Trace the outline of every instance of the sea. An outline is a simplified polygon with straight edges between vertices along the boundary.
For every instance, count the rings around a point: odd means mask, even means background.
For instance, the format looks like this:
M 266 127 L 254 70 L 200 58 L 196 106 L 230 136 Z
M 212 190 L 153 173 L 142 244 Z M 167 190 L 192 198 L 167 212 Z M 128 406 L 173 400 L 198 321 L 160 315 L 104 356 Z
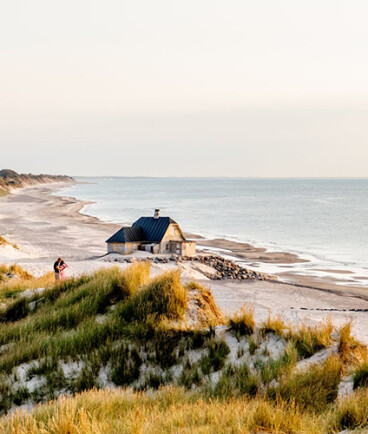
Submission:
M 160 208 L 162 216 L 169 216 L 178 222 L 184 231 L 210 238 L 224 238 L 234 241 L 244 242 L 273 251 L 282 251 L 296 254 L 309 262 L 290 265 L 284 264 L 280 265 L 253 263 L 253 268 L 266 272 L 276 273 L 282 271 L 322 277 L 327 276 L 337 279 L 337 283 L 361 286 L 368 286 L 368 179 L 325 179 L 195 178 L 106 177 L 76 177 L 77 183 L 64 188 L 54 194 L 74 197 L 78 199 L 91 202 L 83 208 L 82 213 L 97 217 L 103 221 L 129 225 L 141 216 L 152 216 L 155 208 Z M 229 251 L 218 252 L 231 256 Z

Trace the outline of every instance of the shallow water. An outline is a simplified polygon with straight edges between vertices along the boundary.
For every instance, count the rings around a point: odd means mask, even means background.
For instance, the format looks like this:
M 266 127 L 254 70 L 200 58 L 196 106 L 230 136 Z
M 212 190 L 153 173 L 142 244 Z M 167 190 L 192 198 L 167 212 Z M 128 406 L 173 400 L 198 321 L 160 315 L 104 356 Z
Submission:
M 152 215 L 154 208 L 160 208 L 162 215 L 168 215 L 179 222 L 184 231 L 200 234 L 210 237 L 222 237 L 266 247 L 271 250 L 286 251 L 296 253 L 312 261 L 306 264 L 296 264 L 289 268 L 311 275 L 329 275 L 329 273 L 313 270 L 317 268 L 351 270 L 353 274 L 340 275 L 330 274 L 340 279 L 366 285 L 367 281 L 357 279 L 358 276 L 368 277 L 368 179 L 246 179 L 224 178 L 114 178 L 104 177 L 100 178 L 76 178 L 85 183 L 69 186 L 57 193 L 95 202 L 82 209 L 84 213 L 95 216 L 105 221 L 130 224 L 142 215 Z M 262 264 L 262 270 L 274 270 L 275 266 Z

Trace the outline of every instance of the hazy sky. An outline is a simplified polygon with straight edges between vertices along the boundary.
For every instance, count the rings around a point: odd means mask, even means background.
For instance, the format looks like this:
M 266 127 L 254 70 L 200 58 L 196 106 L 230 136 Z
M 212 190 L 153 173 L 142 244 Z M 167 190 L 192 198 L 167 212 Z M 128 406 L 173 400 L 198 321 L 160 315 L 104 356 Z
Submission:
M 68 173 L 73 175 L 242 176 L 368 176 L 368 0 L 116 0 L 22 0 L 3 1 L 0 6 L 0 168 L 12 168 L 20 172 Z

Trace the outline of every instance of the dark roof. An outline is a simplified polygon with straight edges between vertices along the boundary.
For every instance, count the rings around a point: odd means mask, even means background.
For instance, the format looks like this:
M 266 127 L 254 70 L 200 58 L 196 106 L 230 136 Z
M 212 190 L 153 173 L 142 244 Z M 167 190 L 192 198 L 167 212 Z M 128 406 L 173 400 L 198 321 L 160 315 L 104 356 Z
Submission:
M 176 224 L 174 220 L 169 217 L 160 217 L 156 219 L 153 217 L 140 217 L 137 221 L 133 223 L 133 228 L 141 228 L 143 235 L 143 240 L 150 242 L 160 242 L 164 236 L 168 227 L 171 223 Z
M 160 217 L 156 219 L 153 217 L 142 217 L 133 223 L 132 227 L 123 227 L 105 242 L 110 243 L 120 243 L 140 241 L 149 242 L 161 242 L 170 224 L 177 224 L 174 220 L 169 217 Z
M 108 243 L 113 243 L 111 242 L 120 243 L 142 241 L 144 240 L 143 235 L 141 228 L 137 227 L 123 227 L 106 241 Z

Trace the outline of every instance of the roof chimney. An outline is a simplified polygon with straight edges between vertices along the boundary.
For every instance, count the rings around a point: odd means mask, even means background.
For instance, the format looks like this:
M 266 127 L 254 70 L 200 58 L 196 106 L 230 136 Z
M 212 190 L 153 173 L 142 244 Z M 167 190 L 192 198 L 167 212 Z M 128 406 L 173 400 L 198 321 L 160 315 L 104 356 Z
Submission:
M 159 219 L 160 215 L 160 209 L 155 209 L 154 215 L 154 219 Z

